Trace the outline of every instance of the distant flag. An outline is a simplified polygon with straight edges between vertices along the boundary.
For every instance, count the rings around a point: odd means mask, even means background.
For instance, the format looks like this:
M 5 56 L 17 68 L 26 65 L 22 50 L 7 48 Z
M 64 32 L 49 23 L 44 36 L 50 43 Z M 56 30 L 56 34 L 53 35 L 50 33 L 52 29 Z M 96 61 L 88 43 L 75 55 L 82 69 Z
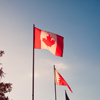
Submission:
M 56 85 L 63 85 L 68 87 L 71 92 L 72 92 L 71 88 L 70 87 L 66 81 L 64 79 L 55 68 L 55 81 Z
M 35 39 L 34 44 L 35 42 L 34 48 L 39 49 L 47 49 L 48 50 L 55 55 L 58 56 L 62 57 L 63 55 L 63 46 L 64 48 L 63 44 L 64 46 L 63 40 L 64 38 L 62 36 L 49 32 L 42 30 L 39 29 L 35 27 L 34 30 L 35 28 L 34 34 L 35 32 L 34 37 L 35 35 Z
M 66 89 L 65 92 L 65 100 L 70 100 L 66 92 Z

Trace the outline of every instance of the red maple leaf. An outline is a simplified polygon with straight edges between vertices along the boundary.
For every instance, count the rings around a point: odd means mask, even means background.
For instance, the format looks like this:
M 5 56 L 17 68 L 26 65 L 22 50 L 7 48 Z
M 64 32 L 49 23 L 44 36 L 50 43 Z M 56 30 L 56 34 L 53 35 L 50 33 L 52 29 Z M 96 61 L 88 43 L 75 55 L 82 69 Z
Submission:
M 55 45 L 55 41 L 51 39 L 53 38 L 49 36 L 51 35 L 47 36 L 47 40 L 46 38 L 42 38 L 42 40 L 46 45 L 51 47 L 54 43 Z

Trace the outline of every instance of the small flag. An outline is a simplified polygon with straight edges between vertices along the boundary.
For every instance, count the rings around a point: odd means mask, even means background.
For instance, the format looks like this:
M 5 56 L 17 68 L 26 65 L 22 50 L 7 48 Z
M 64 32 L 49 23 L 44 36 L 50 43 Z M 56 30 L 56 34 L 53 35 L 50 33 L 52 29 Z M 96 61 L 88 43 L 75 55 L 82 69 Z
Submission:
M 66 92 L 66 89 L 65 92 L 65 100 L 70 100 Z
M 35 39 L 35 43 L 34 48 L 39 49 L 47 49 L 48 50 L 55 55 L 58 56 L 62 57 L 63 55 L 63 43 L 64 45 L 63 40 L 64 38 L 63 37 L 53 33 L 42 30 L 39 29 L 35 27 L 34 30 L 35 28 L 35 35 L 34 33 Z
M 55 68 L 55 81 L 56 85 L 63 85 L 68 87 L 71 92 L 72 92 L 71 88 L 70 87 L 66 81 L 64 79 Z

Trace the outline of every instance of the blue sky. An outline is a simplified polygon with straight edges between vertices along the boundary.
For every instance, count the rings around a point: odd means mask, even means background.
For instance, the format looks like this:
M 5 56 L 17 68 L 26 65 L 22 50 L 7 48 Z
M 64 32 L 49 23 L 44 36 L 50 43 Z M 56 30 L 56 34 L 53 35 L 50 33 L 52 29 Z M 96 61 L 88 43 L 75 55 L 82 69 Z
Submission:
M 73 93 L 70 92 L 66 86 L 57 86 L 57 100 L 65 100 L 64 93 L 65 89 L 70 99 L 71 100 L 99 100 L 100 98 L 99 94 L 100 86 L 100 48 L 100 1 L 98 0 L 55 0 L 56 1 L 50 0 L 0 0 L 0 50 L 4 50 L 5 54 L 0 60 L 3 64 L 2 66 L 6 75 L 2 81 L 6 82 L 10 82 L 13 84 L 13 88 L 12 92 L 7 94 L 10 99 L 17 100 L 32 100 L 32 48 L 32 41 L 33 23 L 37 27 L 41 29 L 49 31 L 60 35 L 64 37 L 64 50 L 63 57 L 57 57 L 52 54 L 47 50 L 35 50 L 35 91 L 34 89 L 35 95 L 35 100 L 54 100 L 54 86 L 53 69 L 53 65 L 55 65 L 58 71 L 64 78 L 66 80 L 73 91 Z

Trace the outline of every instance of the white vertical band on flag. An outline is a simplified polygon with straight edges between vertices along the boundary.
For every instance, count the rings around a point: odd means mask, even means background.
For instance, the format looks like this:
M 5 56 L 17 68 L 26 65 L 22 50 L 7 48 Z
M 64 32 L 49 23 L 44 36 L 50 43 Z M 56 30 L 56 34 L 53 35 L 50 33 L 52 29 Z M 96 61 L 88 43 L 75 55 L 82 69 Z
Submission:
M 60 78 L 58 73 L 56 69 L 56 85 L 59 85 L 59 78 Z
M 53 33 L 42 30 L 41 33 L 41 38 L 40 36 L 41 40 L 41 49 L 47 49 L 52 53 L 55 55 L 57 44 L 57 35 Z M 50 39 L 55 41 L 55 45 L 54 43 L 51 47 L 46 45 L 43 41 L 43 38 L 47 39 L 47 38 L 50 34 L 50 37 L 53 37 Z

